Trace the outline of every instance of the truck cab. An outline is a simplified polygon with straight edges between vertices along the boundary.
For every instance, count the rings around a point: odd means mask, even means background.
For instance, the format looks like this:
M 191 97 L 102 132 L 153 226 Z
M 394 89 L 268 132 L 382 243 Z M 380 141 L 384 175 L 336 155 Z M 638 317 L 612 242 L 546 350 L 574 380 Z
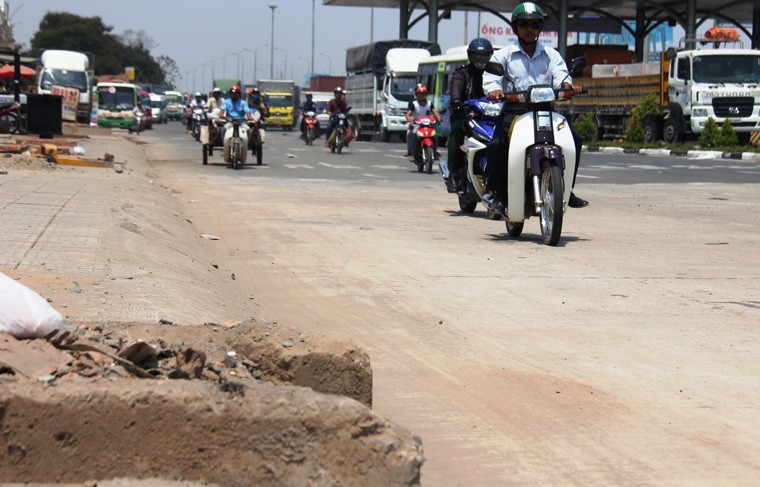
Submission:
M 88 56 L 80 52 L 60 50 L 45 50 L 41 56 L 41 68 L 38 73 L 37 84 L 37 93 L 42 94 L 52 94 L 53 88 L 57 86 L 64 88 L 78 90 L 79 96 L 76 111 L 76 120 L 89 122 L 91 107 L 91 77 L 88 71 L 90 64 Z
M 675 142 L 681 140 L 685 134 L 691 133 L 696 134 L 701 133 L 709 117 L 713 118 L 720 126 L 728 119 L 742 139 L 747 139 L 751 132 L 760 130 L 760 50 L 740 49 L 711 48 L 679 51 L 669 50 L 667 56 L 670 60 L 670 67 L 668 75 L 668 104 L 663 132 L 663 136 L 666 142 Z

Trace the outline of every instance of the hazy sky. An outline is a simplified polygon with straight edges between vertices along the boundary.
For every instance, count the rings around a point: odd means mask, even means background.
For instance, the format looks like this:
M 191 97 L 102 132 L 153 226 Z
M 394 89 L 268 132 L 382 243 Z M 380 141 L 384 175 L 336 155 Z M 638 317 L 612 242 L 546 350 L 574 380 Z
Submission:
M 257 0 L 249 1 L 183 0 L 7 0 L 15 39 L 27 48 L 45 13 L 49 11 L 64 11 L 87 17 L 100 16 L 105 24 L 113 27 L 112 33 L 120 34 L 128 30 L 145 31 L 156 44 L 150 51 L 154 56 L 167 55 L 175 60 L 183 77 L 178 86 L 183 90 L 210 88 L 212 73 L 217 78 L 236 78 L 239 72 L 243 72 L 244 83 L 254 79 L 254 66 L 258 69 L 255 78 L 268 78 L 270 73 L 270 46 L 260 47 L 271 43 L 272 11 L 268 6 L 277 5 L 274 14 L 274 75 L 278 78 L 282 73 L 302 84 L 311 64 L 312 5 L 315 5 L 315 39 L 314 70 L 321 73 L 345 74 L 345 48 L 375 40 L 398 39 L 398 9 L 374 8 L 374 23 L 369 8 L 323 6 L 321 0 Z M 466 39 L 476 38 L 478 14 L 470 13 L 468 17 L 468 35 L 465 35 L 465 14 L 458 12 L 439 24 L 439 42 L 443 50 L 464 44 Z M 410 32 L 410 38 L 427 40 L 428 19 L 422 19 Z M 416 18 L 422 11 L 417 9 L 411 18 Z

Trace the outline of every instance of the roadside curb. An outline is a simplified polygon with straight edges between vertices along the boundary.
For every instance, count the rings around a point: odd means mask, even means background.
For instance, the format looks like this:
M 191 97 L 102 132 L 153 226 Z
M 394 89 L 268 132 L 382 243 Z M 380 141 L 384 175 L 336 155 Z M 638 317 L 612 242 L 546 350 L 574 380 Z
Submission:
M 585 152 L 595 152 L 611 154 L 635 154 L 659 157 L 685 157 L 699 159 L 728 159 L 760 162 L 760 153 L 748 152 L 713 151 L 699 150 L 687 150 L 651 149 L 632 149 L 617 147 L 585 146 L 581 149 Z

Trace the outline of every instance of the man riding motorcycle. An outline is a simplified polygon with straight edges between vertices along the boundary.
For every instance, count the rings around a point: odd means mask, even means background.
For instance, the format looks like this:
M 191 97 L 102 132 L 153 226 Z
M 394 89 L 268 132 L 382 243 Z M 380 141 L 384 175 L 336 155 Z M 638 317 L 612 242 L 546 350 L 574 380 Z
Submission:
M 419 149 L 419 142 L 416 135 L 417 128 L 420 127 L 415 122 L 416 119 L 425 115 L 432 115 L 439 124 L 442 120 L 439 113 L 432 103 L 427 101 L 427 97 L 428 89 L 423 85 L 418 85 L 415 90 L 416 100 L 409 102 L 406 115 L 407 122 L 409 123 L 409 132 L 407 132 L 407 156 L 410 162 L 414 162 L 416 153 Z M 435 153 L 435 159 L 438 159 L 437 147 Z
M 193 119 L 192 114 L 193 108 L 198 107 L 205 107 L 205 103 L 202 97 L 201 91 L 194 94 L 194 99 L 190 100 L 189 105 L 190 111 L 190 115 L 187 120 L 187 130 L 189 134 L 192 130 Z
M 307 112 L 313 112 L 317 113 L 317 104 L 313 100 L 313 95 L 310 91 L 305 94 L 305 100 L 300 107 L 301 119 L 300 125 L 301 139 L 306 140 L 306 124 L 305 117 Z
M 490 42 L 484 38 L 476 38 L 470 42 L 467 50 L 468 62 L 456 68 L 452 77 L 450 93 L 451 121 L 451 129 L 448 142 L 448 161 L 449 176 L 446 182 L 448 191 L 452 193 L 463 189 L 464 178 L 460 177 L 460 172 L 465 164 L 464 154 L 460 148 L 464 142 L 465 126 L 468 115 L 465 110 L 463 102 L 467 100 L 482 98 L 484 94 L 482 85 L 483 75 L 486 65 L 493 53 L 493 48 Z
M 334 91 L 334 98 L 329 101 L 326 108 L 327 113 L 330 117 L 326 131 L 326 138 L 324 146 L 328 147 L 330 137 L 337 124 L 337 115 L 340 113 L 346 114 L 349 108 L 345 99 L 345 93 L 341 87 L 336 87 Z
M 220 117 L 223 118 L 229 117 L 235 119 L 246 119 L 250 121 L 254 121 L 254 114 L 259 112 L 254 108 L 249 107 L 247 103 L 241 99 L 241 88 L 237 85 L 232 85 L 229 90 L 229 98 L 224 101 L 221 107 L 221 112 Z M 227 121 L 222 130 L 222 140 L 226 140 L 224 138 L 225 131 L 232 128 L 232 123 Z M 240 129 L 247 132 L 248 128 L 247 124 L 241 124 Z
M 270 115 L 269 114 L 268 108 L 264 102 L 259 89 L 253 86 L 248 92 L 248 103 L 249 107 L 254 108 L 259 111 L 261 116 L 262 120 Z
M 514 8 L 511 20 L 512 26 L 517 36 L 517 42 L 507 46 L 494 53 L 491 60 L 500 63 L 504 68 L 504 76 L 494 75 L 486 72 L 483 76 L 483 89 L 489 99 L 495 100 L 504 98 L 503 80 L 509 80 L 508 90 L 521 91 L 538 84 L 548 84 L 555 88 L 572 87 L 575 92 L 581 92 L 581 87 L 572 84 L 567 65 L 556 50 L 539 42 L 539 35 L 543 27 L 543 13 L 537 5 L 531 2 L 525 2 Z M 486 189 L 490 192 L 483 198 L 489 205 L 489 213 L 500 214 L 505 212 L 507 157 L 509 142 L 508 135 L 510 125 L 514 119 L 524 112 L 519 106 L 509 107 L 502 120 L 495 128 L 493 140 L 487 148 Z M 567 206 L 578 208 L 587 206 L 589 202 L 574 195 L 572 187 Z M 570 127 L 576 147 L 576 173 L 579 165 L 582 141 Z

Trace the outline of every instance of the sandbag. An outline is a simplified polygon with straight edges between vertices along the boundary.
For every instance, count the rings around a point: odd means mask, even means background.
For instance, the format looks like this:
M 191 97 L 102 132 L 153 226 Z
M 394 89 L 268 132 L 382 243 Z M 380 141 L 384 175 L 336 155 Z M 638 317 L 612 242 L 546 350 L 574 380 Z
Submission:
M 53 331 L 63 328 L 64 322 L 62 315 L 56 310 L 41 296 L 36 292 L 0 272 L 0 332 L 8 333 L 16 338 L 34 338 L 43 337 Z

